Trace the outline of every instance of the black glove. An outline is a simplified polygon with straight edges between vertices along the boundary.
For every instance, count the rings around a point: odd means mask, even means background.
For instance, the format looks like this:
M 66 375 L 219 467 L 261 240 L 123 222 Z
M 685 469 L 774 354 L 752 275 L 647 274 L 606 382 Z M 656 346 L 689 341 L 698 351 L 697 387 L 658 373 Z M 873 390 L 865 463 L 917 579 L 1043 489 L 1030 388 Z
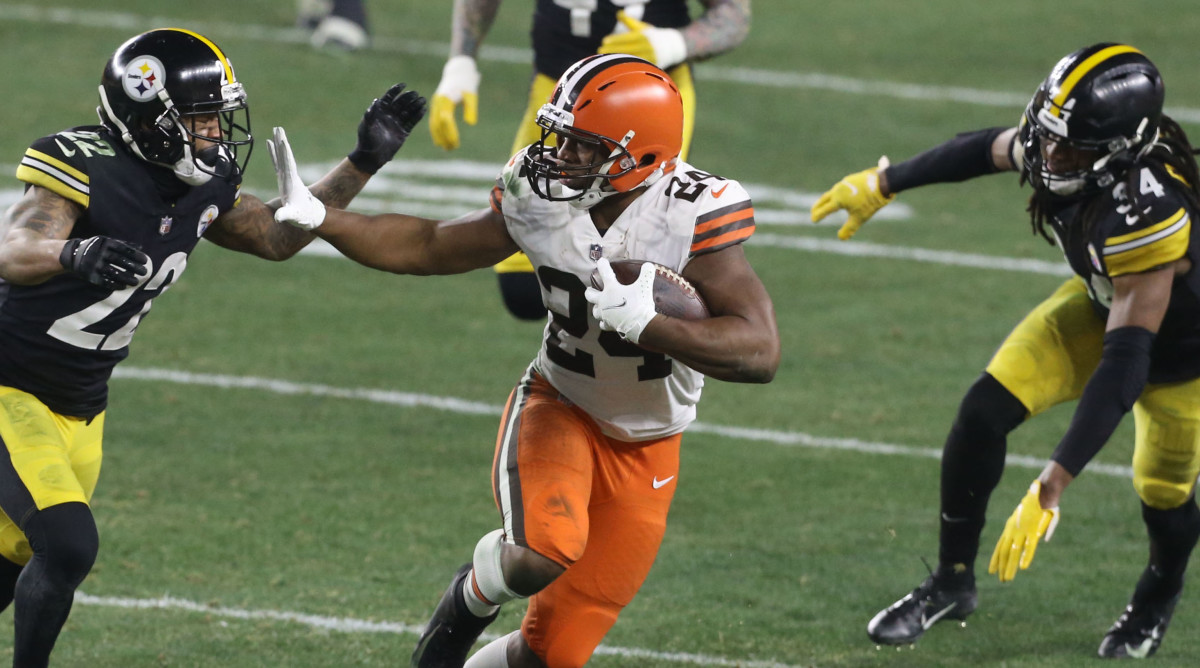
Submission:
M 390 88 L 382 98 L 375 99 L 367 109 L 359 126 L 357 145 L 348 158 L 357 168 L 371 175 L 393 158 L 404 142 L 413 128 L 426 114 L 426 100 L 414 91 L 405 91 L 405 83 L 398 83 Z
M 127 243 L 110 237 L 94 236 L 86 239 L 69 239 L 60 253 L 59 262 L 69 271 L 79 275 L 88 282 L 106 289 L 116 290 L 137 285 L 139 277 L 149 273 L 147 266 L 149 258 L 136 247 Z

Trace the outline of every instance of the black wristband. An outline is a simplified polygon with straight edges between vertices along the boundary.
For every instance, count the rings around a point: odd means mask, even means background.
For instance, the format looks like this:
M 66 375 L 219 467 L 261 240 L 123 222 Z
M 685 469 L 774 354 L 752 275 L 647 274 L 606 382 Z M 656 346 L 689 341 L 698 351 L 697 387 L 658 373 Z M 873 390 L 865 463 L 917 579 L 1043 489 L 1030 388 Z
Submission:
M 59 255 L 59 262 L 65 269 L 71 271 L 75 270 L 75 252 L 83 239 L 74 238 L 66 241 Z
M 959 134 L 950 140 L 900 163 L 890 166 L 884 170 L 888 190 L 891 195 L 926 184 L 963 181 L 979 176 L 998 172 L 992 157 L 992 145 L 997 137 L 1009 128 L 995 127 L 982 130 Z
M 1156 335 L 1145 328 L 1134 326 L 1128 326 L 1109 331 L 1104 337 L 1102 358 L 1085 387 L 1069 428 L 1051 457 L 1075 477 L 1104 445 L 1124 416 L 1133 406 L 1145 387 L 1149 373 L 1152 346 Z

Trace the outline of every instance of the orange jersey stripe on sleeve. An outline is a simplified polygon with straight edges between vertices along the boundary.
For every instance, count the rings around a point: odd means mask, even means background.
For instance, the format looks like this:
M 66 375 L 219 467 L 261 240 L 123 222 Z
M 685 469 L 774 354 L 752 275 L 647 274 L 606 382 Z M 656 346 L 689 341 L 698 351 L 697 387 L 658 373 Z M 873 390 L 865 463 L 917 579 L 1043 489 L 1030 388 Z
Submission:
M 744 241 L 755 232 L 754 210 L 750 201 L 746 200 L 697 217 L 690 253 L 694 255 L 700 253 L 712 252 Z
M 503 195 L 503 190 L 499 185 L 493 187 L 489 197 L 489 202 L 492 210 L 502 214 L 501 203 Z

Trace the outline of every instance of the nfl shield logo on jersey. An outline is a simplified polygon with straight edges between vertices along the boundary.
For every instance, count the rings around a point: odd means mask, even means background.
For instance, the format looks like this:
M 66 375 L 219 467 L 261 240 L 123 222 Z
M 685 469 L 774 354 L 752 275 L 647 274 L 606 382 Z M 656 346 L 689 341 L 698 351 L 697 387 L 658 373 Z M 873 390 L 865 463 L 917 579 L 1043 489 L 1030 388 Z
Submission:
M 171 230 L 173 222 L 173 218 L 169 216 L 163 216 L 161 219 L 158 231 L 161 237 L 167 235 Z
M 598 261 L 602 257 L 603 249 L 600 244 L 591 244 L 589 250 L 589 258 L 593 261 Z

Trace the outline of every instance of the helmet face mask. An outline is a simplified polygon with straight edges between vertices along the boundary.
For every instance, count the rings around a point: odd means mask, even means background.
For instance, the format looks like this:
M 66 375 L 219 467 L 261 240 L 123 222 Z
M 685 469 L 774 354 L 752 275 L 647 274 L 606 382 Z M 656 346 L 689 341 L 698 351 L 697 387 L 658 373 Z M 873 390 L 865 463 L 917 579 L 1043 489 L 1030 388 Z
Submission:
M 1110 186 L 1155 144 L 1162 115 L 1163 85 L 1157 69 L 1141 52 L 1129 46 L 1114 44 L 1097 44 L 1075 52 L 1060 60 L 1029 103 L 1022 118 L 1019 137 L 1022 144 L 1025 173 L 1034 189 L 1059 196 L 1070 196 Z
M 578 208 L 589 208 L 612 195 L 652 184 L 675 167 L 682 145 L 682 101 L 674 84 L 663 71 L 646 61 L 625 54 L 586 57 L 564 73 L 549 101 L 539 110 L 536 120 L 542 131 L 541 138 L 526 151 L 524 159 L 525 175 L 535 193 L 549 201 L 569 201 Z M 558 140 L 559 146 L 552 146 L 551 140 Z M 565 157 L 579 162 L 566 162 Z
M 564 113 L 551 107 L 541 109 L 536 122 L 542 127 L 541 139 L 530 149 L 538 155 L 529 172 L 536 175 L 530 182 L 535 192 L 544 199 L 552 201 L 577 201 L 590 189 L 595 188 L 611 193 L 618 192 L 609 184 L 612 180 L 628 174 L 636 164 L 632 156 L 623 144 L 612 139 L 572 126 L 569 112 Z M 567 156 L 575 158 L 575 163 L 564 160 Z
M 214 177 L 226 179 L 241 176 L 253 147 L 246 93 L 234 74 L 232 65 L 216 45 L 198 34 L 178 29 L 160 29 L 138 35 L 119 47 L 106 65 L 100 87 L 99 117 L 140 159 L 172 169 L 179 178 L 190 185 L 199 185 Z

